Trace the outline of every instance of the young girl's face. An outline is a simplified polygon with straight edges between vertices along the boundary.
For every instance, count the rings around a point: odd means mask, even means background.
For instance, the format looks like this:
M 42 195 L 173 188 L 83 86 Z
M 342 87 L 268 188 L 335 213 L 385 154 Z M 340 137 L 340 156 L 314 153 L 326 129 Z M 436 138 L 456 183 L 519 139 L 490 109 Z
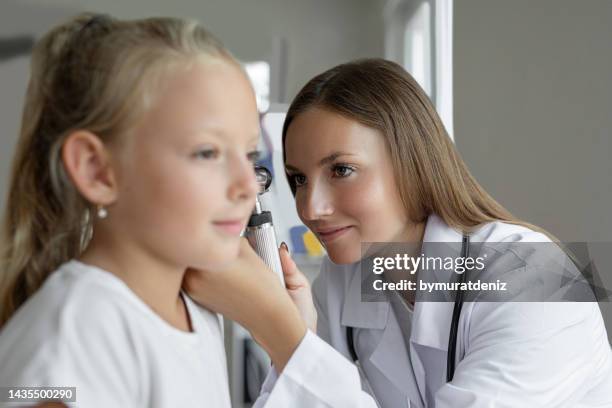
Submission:
M 339 264 L 357 262 L 361 257 L 361 242 L 383 242 L 403 240 L 407 226 L 407 217 L 396 185 L 388 149 L 382 134 L 378 131 L 335 113 L 318 108 L 312 108 L 298 115 L 288 129 L 285 142 L 286 169 L 296 188 L 296 207 L 301 220 L 314 232 L 325 247 L 331 260 Z
M 218 268 L 238 255 L 240 235 L 252 210 L 257 189 L 253 168 L 259 135 L 259 119 L 252 87 L 244 74 L 236 67 L 226 62 L 196 62 L 187 69 L 176 69 L 171 73 L 158 93 L 151 109 L 145 115 L 133 134 L 120 146 L 118 171 L 119 189 L 118 199 L 109 209 L 109 221 L 131 238 L 131 242 L 166 264 L 199 268 Z

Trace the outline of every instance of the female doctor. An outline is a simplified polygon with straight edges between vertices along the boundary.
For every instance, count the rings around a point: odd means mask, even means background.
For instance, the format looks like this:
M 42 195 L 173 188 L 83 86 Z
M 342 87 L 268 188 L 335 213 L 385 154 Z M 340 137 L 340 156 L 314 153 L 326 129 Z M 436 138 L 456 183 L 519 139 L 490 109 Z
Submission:
M 504 242 L 552 242 L 543 230 L 514 218 L 475 181 L 450 140 L 432 104 L 415 80 L 397 64 L 379 59 L 357 61 L 332 68 L 309 81 L 292 102 L 283 129 L 284 155 L 287 175 L 301 221 L 315 233 L 328 252 L 312 290 L 284 247 L 281 252 L 287 290 L 309 329 L 298 342 L 284 310 L 273 310 L 274 299 L 285 295 L 264 267 L 236 267 L 228 272 L 193 271 L 185 281 L 191 295 L 206 306 L 242 323 L 269 353 L 286 362 L 280 374 L 273 369 L 262 389 L 266 406 L 317 407 L 588 407 L 612 407 L 612 354 L 600 310 L 595 302 L 520 303 L 466 302 L 457 314 L 452 302 L 415 302 L 414 296 L 390 296 L 387 302 L 362 302 L 359 264 L 363 242 L 449 243 L 466 241 L 482 245 Z M 501 256 L 505 260 L 527 262 L 523 255 L 511 250 Z M 258 265 L 249 249 L 245 249 L 242 262 Z M 216 295 L 220 286 L 236 295 L 229 298 Z M 536 275 L 537 269 L 524 271 Z

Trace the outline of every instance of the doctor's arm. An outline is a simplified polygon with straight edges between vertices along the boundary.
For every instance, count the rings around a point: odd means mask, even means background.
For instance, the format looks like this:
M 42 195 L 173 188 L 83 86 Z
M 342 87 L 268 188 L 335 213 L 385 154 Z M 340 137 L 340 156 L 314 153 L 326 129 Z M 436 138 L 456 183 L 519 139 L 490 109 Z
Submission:
M 473 304 L 463 324 L 466 354 L 457 366 L 453 380 L 440 388 L 435 397 L 435 408 L 545 406 L 574 406 L 589 392 L 594 380 L 592 373 L 600 371 L 609 355 L 609 344 L 596 335 L 601 319 L 595 309 L 598 304 L 561 302 L 487 303 L 482 302 Z
M 274 365 L 263 387 L 261 396 L 253 407 L 280 408 L 292 407 L 297 408 L 337 407 L 375 408 L 376 404 L 368 394 L 362 392 L 357 368 L 349 361 L 309 330 L 298 309 L 276 275 L 266 267 L 244 239 L 237 263 L 221 271 L 209 271 L 191 270 L 186 274 L 183 286 L 198 303 L 239 323 L 249 331 L 257 342 L 270 356 Z
M 312 331 L 308 332 L 285 367 L 280 376 L 273 367 L 262 388 L 262 392 L 254 407 L 284 407 L 291 400 L 291 406 L 302 407 L 353 407 L 374 408 L 378 406 L 369 394 L 362 391 L 359 373 L 355 365 L 348 360 L 324 340 L 329 340 L 327 328 L 328 322 L 326 311 L 318 304 L 316 310 L 314 304 L 318 299 L 313 299 L 310 283 L 297 267 L 285 249 L 281 249 L 281 258 L 287 290 L 293 301 L 300 311 L 300 314 Z M 296 395 L 300 395 L 298 401 L 293 400 Z M 312 333 L 316 327 L 317 334 Z
M 362 391 L 359 375 L 355 366 L 324 341 L 309 330 L 304 338 L 279 376 L 274 366 L 262 387 L 261 395 L 255 403 L 254 408 L 283 408 L 289 406 L 299 408 L 327 408 L 331 407 L 362 408 L 377 408 L 376 404 L 370 395 Z

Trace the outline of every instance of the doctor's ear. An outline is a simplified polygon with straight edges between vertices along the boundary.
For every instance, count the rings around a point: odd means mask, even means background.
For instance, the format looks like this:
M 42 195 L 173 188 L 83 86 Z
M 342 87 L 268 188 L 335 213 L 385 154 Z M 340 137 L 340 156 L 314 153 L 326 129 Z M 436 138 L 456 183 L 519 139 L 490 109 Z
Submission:
M 118 193 L 118 189 L 115 171 L 113 168 L 109 151 L 100 138 L 93 133 L 85 130 L 79 130 L 68 135 L 62 147 L 61 154 L 64 167 L 69 177 L 82 196 L 91 203 L 102 205 L 108 205 L 115 201 Z

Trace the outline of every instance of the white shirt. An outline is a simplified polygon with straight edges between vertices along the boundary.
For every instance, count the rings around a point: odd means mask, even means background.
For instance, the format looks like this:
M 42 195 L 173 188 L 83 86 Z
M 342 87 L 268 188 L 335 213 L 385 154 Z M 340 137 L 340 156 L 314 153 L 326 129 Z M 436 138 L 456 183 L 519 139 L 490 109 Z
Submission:
M 76 403 L 70 406 L 87 407 L 230 407 L 227 373 L 221 325 L 217 315 L 199 307 L 187 296 L 183 295 L 191 320 L 193 332 L 184 332 L 170 325 L 155 313 L 118 278 L 110 273 L 77 261 L 72 261 L 63 265 L 49 277 L 40 290 L 21 308 L 0 333 L 0 386 L 8 387 L 37 386 L 55 386 L 76 387 Z

